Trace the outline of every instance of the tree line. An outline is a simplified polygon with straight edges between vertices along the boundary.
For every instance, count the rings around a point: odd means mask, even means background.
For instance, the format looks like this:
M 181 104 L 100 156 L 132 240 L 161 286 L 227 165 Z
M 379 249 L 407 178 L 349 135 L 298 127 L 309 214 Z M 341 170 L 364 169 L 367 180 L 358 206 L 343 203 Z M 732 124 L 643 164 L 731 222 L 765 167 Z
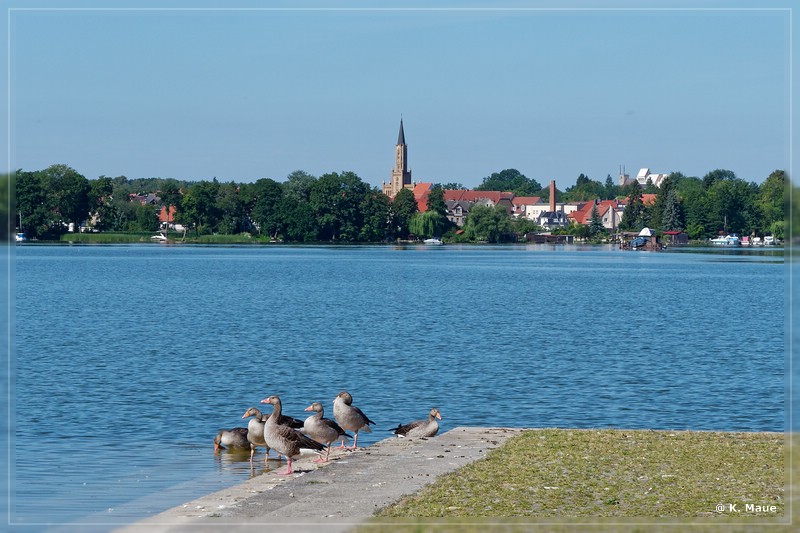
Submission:
M 158 230 L 161 207 L 173 206 L 171 222 L 183 225 L 196 235 L 248 233 L 261 239 L 289 242 L 378 242 L 443 236 L 454 241 L 511 242 L 538 228 L 533 221 L 512 217 L 503 207 L 472 206 L 462 229 L 448 221 L 443 190 L 463 188 L 459 183 L 435 184 L 428 197 L 425 211 L 421 213 L 411 190 L 400 191 L 393 201 L 352 172 L 330 172 L 317 177 L 298 169 L 281 182 L 266 177 L 251 183 L 221 182 L 217 180 L 187 181 L 158 178 L 135 179 L 101 176 L 91 181 L 67 165 L 59 164 L 37 171 L 18 170 L 13 177 L 16 204 L 13 223 L 32 238 L 53 239 L 85 222 L 95 231 L 150 232 Z M 620 228 L 635 231 L 647 226 L 658 231 L 685 230 L 693 240 L 715 236 L 721 231 L 743 234 L 771 234 L 783 239 L 788 179 L 782 170 L 773 171 L 760 185 L 739 179 L 729 170 L 713 170 L 700 179 L 673 172 L 658 189 L 650 183 L 643 189 L 638 184 L 616 185 L 610 175 L 602 183 L 579 174 L 574 186 L 556 192 L 558 203 L 621 198 L 628 199 Z M 516 196 L 538 196 L 548 203 L 550 190 L 512 168 L 486 176 L 476 190 L 512 191 Z M 588 225 L 572 225 L 557 231 L 599 241 L 608 235 L 595 209 Z M 142 203 L 131 196 L 157 194 L 157 203 Z M 655 203 L 645 203 L 641 194 L 655 193 Z

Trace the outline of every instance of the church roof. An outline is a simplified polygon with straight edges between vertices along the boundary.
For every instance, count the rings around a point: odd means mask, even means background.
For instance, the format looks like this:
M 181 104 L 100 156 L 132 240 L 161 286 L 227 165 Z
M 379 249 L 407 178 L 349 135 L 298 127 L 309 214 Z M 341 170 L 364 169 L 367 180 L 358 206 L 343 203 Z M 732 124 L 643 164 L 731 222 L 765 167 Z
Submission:
M 403 121 L 401 117 L 401 119 L 399 133 L 398 138 L 397 145 L 405 145 L 404 132 L 403 125 Z

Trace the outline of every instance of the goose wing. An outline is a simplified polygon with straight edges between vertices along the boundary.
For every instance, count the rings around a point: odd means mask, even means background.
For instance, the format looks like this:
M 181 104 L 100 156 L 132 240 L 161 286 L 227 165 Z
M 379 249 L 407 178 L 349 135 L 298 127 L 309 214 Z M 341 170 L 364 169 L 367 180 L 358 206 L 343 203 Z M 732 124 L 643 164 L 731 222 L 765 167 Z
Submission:
M 397 435 L 406 435 L 412 430 L 421 426 L 428 421 L 418 420 L 404 425 L 399 425 L 395 428 L 388 430 Z

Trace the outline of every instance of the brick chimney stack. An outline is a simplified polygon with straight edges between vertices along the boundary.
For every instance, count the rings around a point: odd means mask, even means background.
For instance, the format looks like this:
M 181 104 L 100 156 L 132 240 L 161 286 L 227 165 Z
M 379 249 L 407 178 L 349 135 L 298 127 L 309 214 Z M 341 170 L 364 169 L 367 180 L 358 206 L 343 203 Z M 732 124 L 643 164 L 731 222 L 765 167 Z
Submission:
M 556 192 L 555 181 L 551 179 L 550 186 L 550 210 L 551 212 L 555 212 L 556 208 Z

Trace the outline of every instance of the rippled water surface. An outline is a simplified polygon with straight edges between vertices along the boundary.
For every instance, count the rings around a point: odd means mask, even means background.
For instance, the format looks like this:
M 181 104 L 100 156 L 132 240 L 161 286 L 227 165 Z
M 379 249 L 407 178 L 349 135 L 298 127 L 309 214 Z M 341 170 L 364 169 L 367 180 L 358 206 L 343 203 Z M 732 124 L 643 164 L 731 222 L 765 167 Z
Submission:
M 252 470 L 246 455 L 214 454 L 212 440 L 218 429 L 247 425 L 241 414 L 271 393 L 282 396 L 285 413 L 301 418 L 310 402 L 321 401 L 330 417 L 335 395 L 345 388 L 376 425 L 373 433 L 361 433 L 359 444 L 368 445 L 391 435 L 386 429 L 425 415 L 432 405 L 441 408 L 444 431 L 458 426 L 593 427 L 757 431 L 784 431 L 788 271 L 781 250 L 700 250 L 656 253 L 621 251 L 605 247 L 330 247 L 44 246 L 24 245 L 13 250 L 13 276 L 12 443 L 11 524 L 127 523 L 280 466 L 274 460 L 265 466 L 261 451 Z

